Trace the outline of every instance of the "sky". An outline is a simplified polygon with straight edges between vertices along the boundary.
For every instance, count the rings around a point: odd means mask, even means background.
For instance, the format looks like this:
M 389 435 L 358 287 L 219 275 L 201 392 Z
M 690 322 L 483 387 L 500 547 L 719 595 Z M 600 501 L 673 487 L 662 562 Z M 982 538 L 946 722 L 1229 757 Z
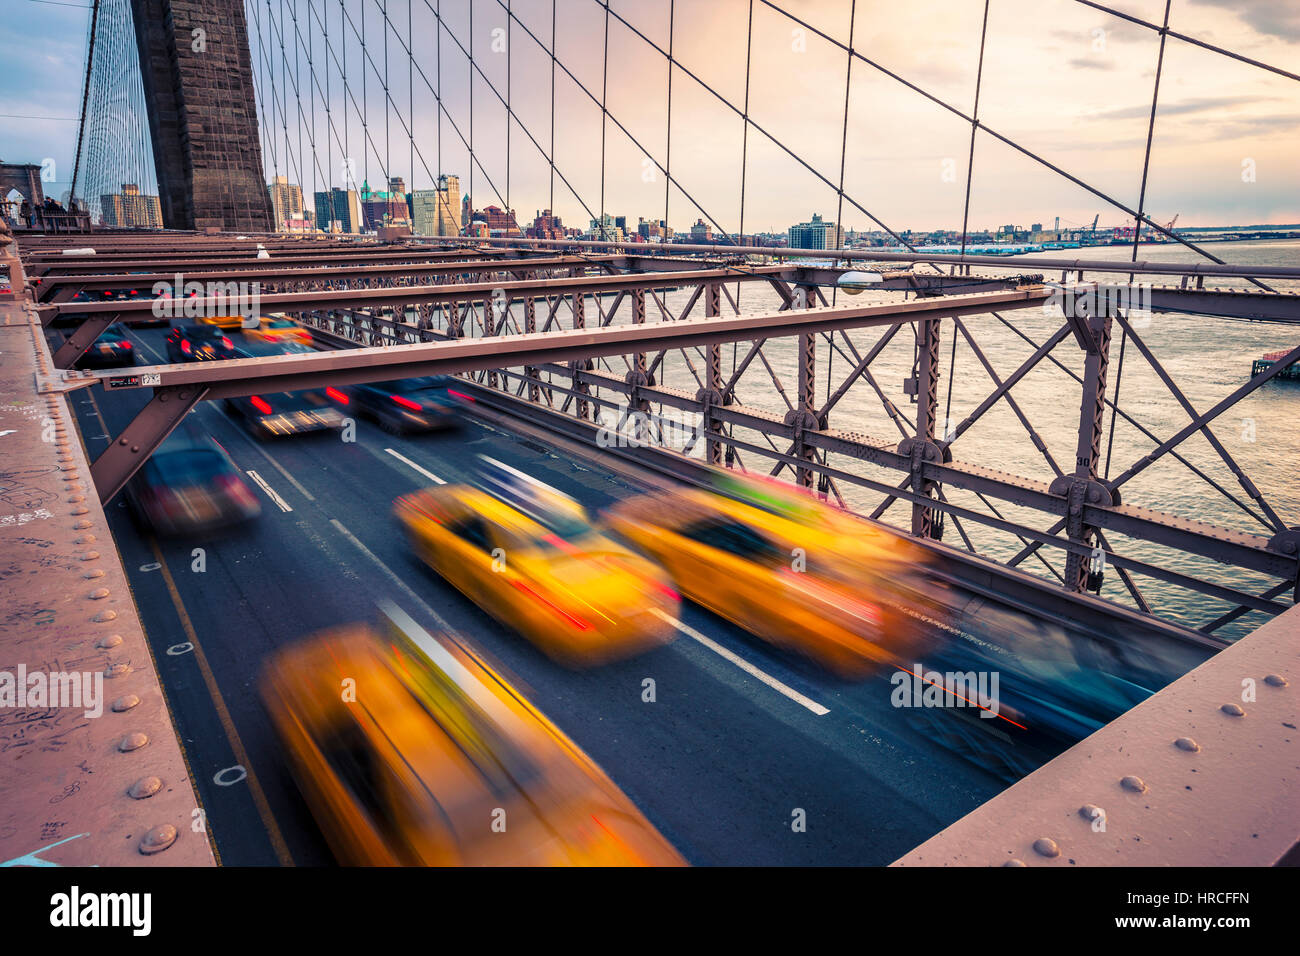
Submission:
M 307 0 L 247 0 L 252 55 L 262 111 L 265 170 L 314 190 L 341 183 L 344 156 L 377 188 L 387 173 L 404 177 L 409 188 L 428 188 L 439 172 L 457 174 L 477 206 L 510 204 L 522 222 L 549 205 L 570 225 L 583 226 L 598 213 L 660 219 L 682 230 L 700 217 L 729 232 L 744 231 L 780 231 L 817 213 L 856 229 L 961 228 L 971 152 L 971 124 L 933 100 L 972 114 L 984 0 L 611 0 L 609 21 L 599 0 L 507 0 L 467 0 L 351 0 L 309 4 Z M 978 108 L 980 123 L 1131 208 L 1137 206 L 1159 47 L 1158 33 L 1072 0 L 990 0 Z M 1300 223 L 1300 83 L 1170 37 L 1164 53 L 1146 199 L 1152 218 L 1181 225 Z M 56 196 L 70 178 L 84 70 L 89 8 L 76 0 L 1 0 L 8 28 L 0 40 L 0 159 L 55 163 Z M 968 217 L 972 230 L 1011 224 L 1125 224 L 1123 211 L 981 130 L 975 138 Z M 1170 28 L 1293 72 L 1300 61 L 1300 4 L 1289 0 L 1171 0 Z M 1110 0 L 1109 7 L 1158 24 L 1164 16 L 1165 0 Z M 670 46 L 679 66 L 670 72 L 661 52 Z M 870 60 L 854 59 L 818 30 Z M 557 60 L 552 101 L 551 33 Z

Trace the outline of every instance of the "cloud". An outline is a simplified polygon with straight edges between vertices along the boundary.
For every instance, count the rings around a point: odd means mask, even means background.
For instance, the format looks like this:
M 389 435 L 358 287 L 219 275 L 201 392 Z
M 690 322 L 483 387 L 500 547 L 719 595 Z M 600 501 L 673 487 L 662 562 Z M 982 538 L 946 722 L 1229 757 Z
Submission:
M 1243 21 L 1261 34 L 1278 37 L 1288 41 L 1300 38 L 1300 5 L 1290 0 L 1191 0 L 1194 4 L 1224 10 L 1235 14 Z
M 1241 95 L 1228 97 L 1203 97 L 1175 103 L 1160 103 L 1157 114 L 1161 117 L 1223 111 L 1276 99 L 1275 97 Z M 1090 119 L 1118 120 L 1123 119 L 1146 118 L 1150 115 L 1150 104 L 1142 104 L 1098 111 L 1088 115 Z
M 1113 60 L 1096 58 L 1097 57 L 1077 57 L 1069 60 L 1068 65 L 1076 68 L 1107 71 L 1113 71 L 1116 67 Z

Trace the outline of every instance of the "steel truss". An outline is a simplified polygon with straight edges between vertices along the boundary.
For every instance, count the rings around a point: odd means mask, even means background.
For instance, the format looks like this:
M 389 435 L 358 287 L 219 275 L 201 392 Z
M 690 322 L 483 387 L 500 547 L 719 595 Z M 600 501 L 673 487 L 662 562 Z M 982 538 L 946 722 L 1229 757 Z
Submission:
M 829 308 L 824 288 L 835 286 L 844 268 L 608 254 L 459 259 L 361 268 L 270 268 L 248 271 L 282 290 L 262 296 L 262 309 L 291 313 L 345 350 L 316 355 L 158 368 L 154 399 L 94 465 L 96 484 L 107 501 L 196 401 L 242 394 L 437 372 L 462 373 L 521 408 L 543 408 L 593 425 L 622 428 L 633 411 L 648 442 L 665 438 L 652 410 L 675 409 L 699 420 L 682 454 L 781 475 L 843 504 L 846 484 L 881 493 L 873 518 L 900 501 L 911 508 L 910 532 L 938 540 L 949 523 L 968 552 L 977 552 L 965 525 L 977 524 L 1016 536 L 1023 548 L 1006 563 L 1016 568 L 1032 557 L 1073 592 L 1099 588 L 1099 566 L 1112 566 L 1136 607 L 1151 611 L 1137 578 L 1162 580 L 1231 604 L 1202 628 L 1209 633 L 1250 611 L 1277 613 L 1289 606 L 1278 598 L 1297 587 L 1299 538 L 1213 434 L 1214 421 L 1300 356 L 1299 348 L 1208 410 L 1195 409 L 1129 320 L 1096 283 L 1041 284 L 1040 277 L 920 276 L 913 272 L 880 273 L 878 288 L 906 292 L 905 302 Z M 1121 487 L 1165 455 L 1174 458 L 1263 527 L 1255 534 L 1122 503 Z M 1191 419 L 1173 436 L 1158 437 L 1107 395 L 1111 330 L 1121 330 Z M 1055 462 L 1013 389 L 1029 372 L 1046 362 L 1066 371 L 1080 387 L 1076 460 L 1068 469 Z M 954 444 L 999 403 L 1011 408 L 1050 471 L 1048 479 L 1011 475 L 954 457 Z M 1265 574 L 1279 582 L 1257 594 L 1158 566 L 1112 547 L 1109 533 Z M 938 429 L 945 343 L 961 339 L 993 383 L 985 398 L 945 434 Z M 153 305 L 145 301 L 41 306 L 44 321 L 67 311 L 87 317 L 56 354 L 56 365 L 68 365 L 108 322 L 145 315 Z M 918 414 L 910 419 L 888 398 L 871 365 L 907 325 L 915 337 L 915 365 L 905 390 L 915 396 Z M 1107 409 L 1155 441 L 1156 449 L 1109 480 L 1098 475 Z M 848 393 L 869 388 L 899 431 L 896 441 L 833 426 L 834 412 Z M 988 321 L 1001 322 L 1035 350 L 1010 374 L 998 374 L 980 346 L 980 329 Z M 1205 435 L 1241 485 L 1234 493 L 1186 460 L 1178 447 L 1193 434 Z M 1038 343 L 1000 313 L 1053 300 L 1062 304 L 1062 325 Z M 777 313 L 743 316 L 730 285 L 757 281 L 775 291 L 781 303 Z M 794 381 L 785 383 L 770 361 L 768 343 L 792 337 L 797 358 Z M 759 379 L 773 386 L 785 412 L 746 404 L 743 395 Z M 681 357 L 695 389 L 670 388 L 662 382 L 667 356 Z M 817 358 L 827 351 L 842 362 L 818 401 Z M 1186 311 L 1186 296 L 1224 294 L 1181 287 L 1175 299 L 1152 299 L 1152 309 Z M 67 387 L 104 380 L 144 379 L 138 373 L 68 373 Z M 150 276 L 76 276 L 85 288 L 112 288 Z M 850 328 L 880 327 L 880 338 L 863 353 L 846 333 Z M 1045 515 L 1044 529 L 1003 514 L 1009 504 Z M 1082 376 L 1054 354 L 1071 343 L 1084 353 Z M 950 501 L 953 488 L 976 494 L 986 512 Z M 721 346 L 739 343 L 733 369 L 724 373 Z M 687 294 L 683 305 L 670 309 L 663 291 L 671 287 Z M 898 473 L 897 483 L 860 471 L 862 464 Z M 1249 298 L 1280 299 L 1277 293 L 1240 293 Z M 1064 555 L 1063 570 L 1043 553 Z

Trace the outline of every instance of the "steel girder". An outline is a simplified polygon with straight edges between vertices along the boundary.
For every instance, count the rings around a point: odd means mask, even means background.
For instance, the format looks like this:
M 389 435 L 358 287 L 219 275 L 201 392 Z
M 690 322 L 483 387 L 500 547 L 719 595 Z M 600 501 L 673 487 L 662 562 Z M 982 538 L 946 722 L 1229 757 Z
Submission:
M 1047 291 L 1040 288 L 883 305 L 696 320 L 467 339 L 392 347 L 372 347 L 349 351 L 278 356 L 133 369 L 131 375 L 65 372 L 68 384 L 92 384 L 102 380 L 110 388 L 156 387 L 155 399 L 181 387 L 204 389 L 203 397 L 214 399 L 268 392 L 290 391 L 329 384 L 343 385 L 411 376 L 475 371 L 563 361 L 578 363 L 597 357 L 624 354 L 650 346 L 672 349 L 747 339 L 760 335 L 811 333 L 836 329 L 888 325 L 924 317 L 940 308 L 947 314 L 975 314 L 995 308 L 1033 307 L 1046 299 Z M 91 472 L 103 502 L 112 498 L 170 431 L 150 407 L 130 425 L 130 442 L 115 441 L 95 462 Z

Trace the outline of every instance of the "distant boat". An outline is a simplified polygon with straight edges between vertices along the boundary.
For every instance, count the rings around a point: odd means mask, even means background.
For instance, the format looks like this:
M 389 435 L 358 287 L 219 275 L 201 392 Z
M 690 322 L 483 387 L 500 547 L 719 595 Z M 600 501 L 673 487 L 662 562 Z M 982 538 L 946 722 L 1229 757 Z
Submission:
M 1273 352 L 1267 353 L 1252 363 L 1252 378 L 1271 367 L 1284 358 L 1293 349 L 1284 349 Z M 1289 366 L 1276 374 L 1275 379 L 1300 380 L 1300 363 L 1293 361 Z

